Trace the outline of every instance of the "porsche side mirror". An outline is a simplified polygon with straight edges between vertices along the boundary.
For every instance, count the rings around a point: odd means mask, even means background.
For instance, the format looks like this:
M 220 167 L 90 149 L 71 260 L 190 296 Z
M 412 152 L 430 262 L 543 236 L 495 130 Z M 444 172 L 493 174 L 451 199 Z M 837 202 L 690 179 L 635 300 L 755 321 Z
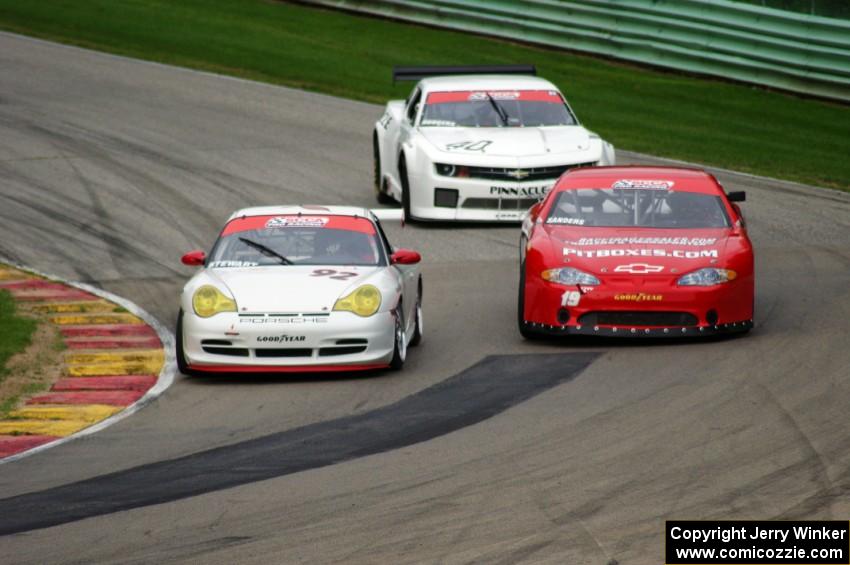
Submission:
M 407 249 L 399 249 L 391 255 L 391 264 L 400 264 L 405 265 L 416 264 L 421 261 L 421 255 L 415 251 Z
M 205 264 L 206 256 L 204 251 L 200 250 L 196 250 L 188 253 L 182 256 L 181 261 L 184 265 L 191 266 L 202 266 Z
M 727 193 L 727 197 L 730 202 L 742 202 L 746 201 L 746 191 L 735 191 Z

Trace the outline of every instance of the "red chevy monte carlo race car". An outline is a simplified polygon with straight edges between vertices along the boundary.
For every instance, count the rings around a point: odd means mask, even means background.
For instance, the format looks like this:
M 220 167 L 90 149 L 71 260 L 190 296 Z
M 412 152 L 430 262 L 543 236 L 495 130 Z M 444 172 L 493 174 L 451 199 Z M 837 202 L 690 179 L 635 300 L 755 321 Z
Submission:
M 518 311 L 519 330 L 526 339 L 544 335 L 584 334 L 614 336 L 689 336 L 748 331 L 753 325 L 754 278 L 753 251 L 739 206 L 733 202 L 745 200 L 744 192 L 726 193 L 714 177 L 702 170 L 664 167 L 599 167 L 573 170 L 563 175 L 545 199 L 531 208 L 522 225 Z

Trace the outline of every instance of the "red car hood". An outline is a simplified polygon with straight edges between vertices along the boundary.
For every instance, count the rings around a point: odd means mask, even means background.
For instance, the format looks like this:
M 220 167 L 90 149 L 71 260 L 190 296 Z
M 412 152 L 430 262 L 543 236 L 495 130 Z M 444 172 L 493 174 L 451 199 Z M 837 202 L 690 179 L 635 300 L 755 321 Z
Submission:
M 555 262 L 562 261 L 562 265 L 575 267 L 594 274 L 631 276 L 636 275 L 669 275 L 681 274 L 712 265 L 723 266 L 730 230 L 726 228 L 716 229 L 687 229 L 581 228 L 577 227 L 545 225 L 544 229 L 549 234 Z

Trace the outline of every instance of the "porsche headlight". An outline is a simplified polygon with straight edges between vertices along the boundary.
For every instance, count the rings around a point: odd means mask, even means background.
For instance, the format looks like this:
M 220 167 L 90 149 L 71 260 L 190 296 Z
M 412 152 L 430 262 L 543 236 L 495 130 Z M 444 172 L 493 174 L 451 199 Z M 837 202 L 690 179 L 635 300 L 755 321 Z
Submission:
M 207 318 L 222 312 L 237 312 L 237 307 L 236 302 L 232 299 L 227 297 L 218 289 L 211 285 L 204 285 L 197 289 L 194 294 L 192 300 L 193 309 L 197 315 L 203 318 Z
M 681 286 L 711 286 L 728 282 L 733 280 L 737 277 L 737 273 L 733 270 L 718 268 L 703 268 L 684 275 L 678 279 L 677 284 Z
M 590 274 L 575 268 L 568 267 L 563 268 L 549 269 L 542 272 L 541 277 L 546 281 L 567 285 L 600 285 L 599 279 Z
M 374 285 L 364 285 L 359 287 L 352 292 L 336 301 L 333 311 L 348 311 L 362 317 L 367 317 L 376 313 L 381 305 L 381 293 Z

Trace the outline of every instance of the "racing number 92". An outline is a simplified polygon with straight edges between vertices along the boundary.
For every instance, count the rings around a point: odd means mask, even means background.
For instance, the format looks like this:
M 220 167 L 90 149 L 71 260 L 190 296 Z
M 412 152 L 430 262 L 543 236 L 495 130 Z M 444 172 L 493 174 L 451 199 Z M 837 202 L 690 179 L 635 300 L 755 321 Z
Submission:
M 319 277 L 323 276 L 327 276 L 332 279 L 337 280 L 347 280 L 353 277 L 357 277 L 357 273 L 349 272 L 342 272 L 331 269 L 317 269 L 312 272 L 310 276 Z

